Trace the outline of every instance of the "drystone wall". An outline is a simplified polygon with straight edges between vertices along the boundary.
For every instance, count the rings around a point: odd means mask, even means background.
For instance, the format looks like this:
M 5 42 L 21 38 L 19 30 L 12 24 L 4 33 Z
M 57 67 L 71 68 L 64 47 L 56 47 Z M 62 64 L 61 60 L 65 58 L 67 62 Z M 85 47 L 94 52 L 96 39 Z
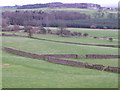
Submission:
M 4 47 L 3 50 L 4 50 L 11 53 L 23 56 L 28 56 L 26 57 L 34 58 L 47 61 L 50 62 L 60 64 L 72 66 L 82 67 L 91 69 L 95 69 L 99 70 L 108 71 L 120 73 L 120 67 L 115 67 L 107 66 L 107 67 L 102 65 L 92 64 L 94 65 L 89 65 L 89 64 L 77 61 L 65 60 L 59 58 L 76 58 L 77 60 L 78 56 L 79 55 L 74 54 L 60 55 L 42 55 L 30 53 L 22 51 L 16 50 L 17 49 L 8 48 Z
M 54 42 L 64 43 L 71 44 L 82 45 L 95 46 L 109 47 L 120 48 L 120 45 L 106 45 L 92 44 L 87 44 L 81 43 L 67 42 L 59 41 L 53 40 L 43 39 L 34 37 L 30 37 L 21 35 L 11 34 L 2 34 L 2 36 L 13 36 L 24 37 L 33 39 L 42 40 Z
M 113 59 L 120 58 L 120 55 L 86 55 L 86 59 Z

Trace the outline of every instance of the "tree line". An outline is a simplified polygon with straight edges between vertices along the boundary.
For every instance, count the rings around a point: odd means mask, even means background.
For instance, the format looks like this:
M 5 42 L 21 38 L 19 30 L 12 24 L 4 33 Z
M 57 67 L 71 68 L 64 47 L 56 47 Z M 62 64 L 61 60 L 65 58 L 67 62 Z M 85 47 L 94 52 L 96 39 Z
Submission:
M 53 27 L 58 27 L 62 24 L 65 24 L 63 25 L 67 27 L 84 28 L 89 28 L 94 25 L 97 26 L 94 28 L 110 28 L 115 29 L 119 28 L 117 24 L 118 24 L 117 19 L 118 18 L 91 18 L 91 16 L 86 14 L 84 14 L 77 12 L 60 11 L 53 11 L 45 12 L 41 10 L 39 11 L 20 11 L 10 12 L 8 11 L 2 12 L 2 24 L 3 26 L 10 25 L 23 25 L 23 26 L 27 25 L 36 26 Z

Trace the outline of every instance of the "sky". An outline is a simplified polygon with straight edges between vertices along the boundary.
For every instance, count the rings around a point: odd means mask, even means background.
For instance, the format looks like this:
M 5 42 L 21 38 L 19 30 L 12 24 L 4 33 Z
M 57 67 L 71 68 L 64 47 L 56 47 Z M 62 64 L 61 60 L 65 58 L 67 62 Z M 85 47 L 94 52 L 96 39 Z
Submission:
M 104 7 L 105 6 L 112 6 L 117 7 L 118 5 L 118 3 L 120 0 L 0 0 L 0 6 L 8 6 L 21 5 L 31 4 L 42 3 L 56 2 L 69 3 L 90 3 L 99 4 Z

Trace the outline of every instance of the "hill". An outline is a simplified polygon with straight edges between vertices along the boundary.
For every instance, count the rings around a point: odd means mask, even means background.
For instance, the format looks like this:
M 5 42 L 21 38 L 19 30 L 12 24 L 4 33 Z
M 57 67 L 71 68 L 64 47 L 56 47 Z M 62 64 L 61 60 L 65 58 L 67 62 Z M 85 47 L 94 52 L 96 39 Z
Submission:
M 101 6 L 97 4 L 87 3 L 71 3 L 69 4 L 67 3 L 55 2 L 53 3 L 39 4 L 32 4 L 19 6 L 18 9 L 27 9 L 40 8 L 47 8 L 45 7 L 49 8 L 47 7 L 52 8 L 101 8 Z

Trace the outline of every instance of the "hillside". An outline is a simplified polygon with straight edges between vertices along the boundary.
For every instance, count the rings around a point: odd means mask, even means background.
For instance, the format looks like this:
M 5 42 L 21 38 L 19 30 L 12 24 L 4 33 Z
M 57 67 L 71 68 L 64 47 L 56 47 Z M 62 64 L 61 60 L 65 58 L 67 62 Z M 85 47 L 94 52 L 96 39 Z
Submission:
M 79 67 L 67 66 L 59 64 L 52 63 L 45 61 L 37 59 L 21 56 L 4 51 L 2 56 L 3 60 L 2 66 L 3 70 L 3 88 L 54 88 L 103 88 L 117 88 L 118 86 L 118 74 L 116 73 L 109 72 L 91 69 L 88 69 Z M 87 54 L 97 54 L 102 55 L 100 54 L 109 55 L 115 54 L 113 55 L 118 55 L 118 48 L 108 47 L 95 46 L 83 45 L 78 45 L 63 43 L 54 42 L 42 40 L 36 40 L 31 38 L 17 37 L 13 36 L 11 37 L 2 37 L 3 39 L 3 46 L 6 47 L 12 48 L 23 51 L 38 54 L 77 54 L 80 56 L 84 56 Z M 103 40 L 91 39 L 90 39 L 86 37 L 69 37 L 71 38 L 65 37 L 61 37 L 47 34 L 45 35 L 39 34 L 35 34 L 32 36 L 39 38 L 45 39 L 62 41 L 66 42 L 67 41 L 72 42 L 87 43 L 91 43 L 98 44 L 96 43 L 103 44 L 107 44 L 111 45 L 116 43 Z M 118 66 L 118 59 L 88 59 L 82 58 L 84 59 L 74 59 L 74 61 L 86 62 L 90 64 L 98 64 L 108 66 Z M 93 30 L 90 34 L 90 30 L 85 30 L 77 29 L 73 28 L 75 29 L 71 29 L 71 31 L 78 31 L 83 32 L 83 31 L 88 33 L 91 35 L 96 35 L 101 37 L 103 36 L 110 35 L 117 36 L 117 31 L 113 30 L 101 30 L 103 31 L 97 30 Z M 27 35 L 27 33 L 17 33 L 15 34 L 22 35 Z M 14 32 L 3 32 L 6 34 L 10 33 L 12 34 Z M 72 59 L 68 59 L 66 60 L 70 60 Z M 55 28 L 50 28 L 53 29 Z
M 49 8 L 47 7 L 52 8 L 100 8 L 101 6 L 97 4 L 85 3 L 70 3 L 72 4 L 58 2 L 55 2 L 53 3 L 39 4 L 32 4 L 19 6 L 18 9 L 27 9 L 40 8 L 47 8 L 45 7 Z

